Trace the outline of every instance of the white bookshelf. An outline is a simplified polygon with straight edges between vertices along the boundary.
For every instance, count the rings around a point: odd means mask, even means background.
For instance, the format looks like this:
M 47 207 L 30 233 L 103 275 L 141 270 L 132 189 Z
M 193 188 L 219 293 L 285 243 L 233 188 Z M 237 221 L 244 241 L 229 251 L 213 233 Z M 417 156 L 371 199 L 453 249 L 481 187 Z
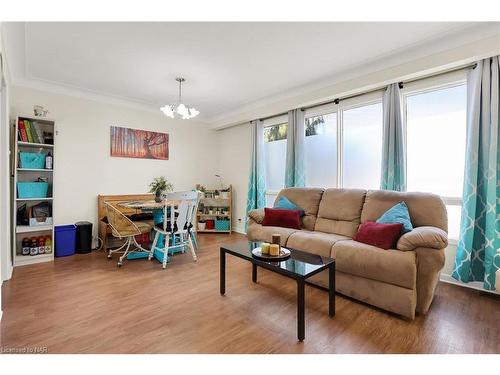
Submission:
M 25 203 L 28 209 L 32 206 L 41 202 L 50 202 L 52 209 L 52 223 L 54 222 L 55 208 L 53 203 L 54 191 L 54 162 L 53 169 L 43 169 L 21 168 L 19 160 L 19 151 L 32 152 L 39 150 L 45 153 L 51 152 L 55 162 L 57 156 L 55 154 L 55 138 L 56 132 L 54 120 L 29 116 L 17 116 L 15 123 L 15 148 L 14 152 L 13 205 L 13 253 L 14 267 L 44 262 L 54 261 L 54 224 L 47 224 L 34 226 L 26 225 L 17 225 L 17 209 Z M 53 144 L 24 142 L 19 139 L 19 120 L 27 120 L 31 122 L 36 122 L 42 131 L 52 133 Z M 22 182 L 36 181 L 37 177 L 44 177 L 48 179 L 49 186 L 48 193 L 46 198 L 18 198 L 17 183 Z M 52 250 L 50 254 L 26 255 L 22 255 L 22 240 L 25 238 L 38 237 L 40 236 L 50 236 L 52 240 Z
M 228 190 L 225 194 L 225 197 L 222 196 L 222 193 L 215 189 L 205 190 L 204 194 L 200 201 L 196 219 L 196 228 L 199 233 L 232 233 L 232 196 L 233 192 L 232 185 L 229 185 Z M 215 220 L 213 221 L 222 220 L 227 220 L 229 225 L 228 230 L 208 229 L 199 229 L 199 220 Z M 211 209 L 213 213 L 206 212 Z M 200 185 L 197 185 L 197 189 L 199 189 Z

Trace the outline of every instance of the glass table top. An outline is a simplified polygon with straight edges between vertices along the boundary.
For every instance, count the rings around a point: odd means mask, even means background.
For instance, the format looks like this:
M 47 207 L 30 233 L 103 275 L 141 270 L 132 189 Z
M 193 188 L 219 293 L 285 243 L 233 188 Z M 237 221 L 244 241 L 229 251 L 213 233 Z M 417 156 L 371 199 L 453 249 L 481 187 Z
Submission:
M 330 264 L 334 262 L 334 259 L 306 252 L 285 247 L 291 251 L 290 257 L 283 261 L 270 262 L 261 260 L 253 257 L 252 250 L 259 246 L 263 242 L 239 241 L 241 242 L 230 243 L 221 245 L 221 249 L 231 254 L 254 262 L 260 265 L 263 265 L 272 270 L 274 266 L 276 272 L 287 273 L 304 277 L 307 277 L 320 271 L 327 268 Z

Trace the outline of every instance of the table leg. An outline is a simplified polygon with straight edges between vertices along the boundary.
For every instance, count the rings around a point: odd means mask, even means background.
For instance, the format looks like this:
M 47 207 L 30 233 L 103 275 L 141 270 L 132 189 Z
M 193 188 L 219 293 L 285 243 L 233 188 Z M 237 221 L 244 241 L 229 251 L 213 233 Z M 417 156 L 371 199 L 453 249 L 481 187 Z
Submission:
M 220 252 L 220 294 L 223 295 L 225 294 L 225 281 L 226 255 L 225 257 L 226 253 L 221 247 Z
M 329 267 L 329 313 L 330 317 L 336 316 L 335 315 L 335 309 L 336 311 L 335 302 L 335 293 L 336 295 L 335 288 L 336 288 L 335 283 L 335 263 L 331 263 Z
M 254 263 L 252 263 L 252 280 L 255 284 L 257 281 L 257 265 Z
M 305 282 L 301 279 L 297 279 L 297 318 L 298 340 L 303 341 L 305 337 Z

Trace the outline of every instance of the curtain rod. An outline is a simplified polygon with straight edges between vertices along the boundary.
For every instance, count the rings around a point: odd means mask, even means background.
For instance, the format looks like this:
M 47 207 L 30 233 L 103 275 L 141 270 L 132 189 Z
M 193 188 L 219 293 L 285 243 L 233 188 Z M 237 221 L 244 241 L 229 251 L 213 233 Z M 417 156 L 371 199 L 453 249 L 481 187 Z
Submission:
M 332 100 L 315 104 L 309 106 L 305 106 L 300 108 L 301 111 L 326 105 L 331 104 L 339 104 L 340 101 L 350 99 L 385 89 L 388 85 L 387 84 L 382 86 L 355 94 L 343 97 L 336 98 Z M 406 80 L 408 81 L 399 81 L 398 84 L 400 89 L 404 87 L 404 83 L 405 84 L 421 80 L 432 77 L 434 77 L 453 72 L 473 68 L 471 69 L 475 69 L 478 63 L 470 64 L 432 74 L 425 75 L 417 78 Z M 262 121 L 287 114 L 288 112 L 281 113 L 258 119 Z

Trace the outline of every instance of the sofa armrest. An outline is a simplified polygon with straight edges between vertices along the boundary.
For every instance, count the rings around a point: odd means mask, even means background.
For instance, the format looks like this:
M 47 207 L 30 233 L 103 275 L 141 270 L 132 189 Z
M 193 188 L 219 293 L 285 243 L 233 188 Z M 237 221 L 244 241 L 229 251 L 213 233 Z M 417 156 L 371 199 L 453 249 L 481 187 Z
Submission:
M 416 311 L 422 314 L 426 314 L 433 300 L 435 289 L 439 280 L 440 271 L 444 267 L 445 261 L 445 249 L 436 249 L 419 247 L 414 250 L 416 252 L 417 270 L 417 304 Z
M 249 211 L 248 216 L 254 221 L 259 224 L 263 221 L 265 216 L 265 212 L 264 208 L 259 208 L 261 209 L 256 209 Z
M 448 243 L 448 237 L 446 232 L 440 228 L 429 226 L 415 227 L 413 230 L 401 236 L 397 243 L 397 250 L 408 251 L 413 250 L 419 247 L 437 249 L 443 249 L 447 247 Z

